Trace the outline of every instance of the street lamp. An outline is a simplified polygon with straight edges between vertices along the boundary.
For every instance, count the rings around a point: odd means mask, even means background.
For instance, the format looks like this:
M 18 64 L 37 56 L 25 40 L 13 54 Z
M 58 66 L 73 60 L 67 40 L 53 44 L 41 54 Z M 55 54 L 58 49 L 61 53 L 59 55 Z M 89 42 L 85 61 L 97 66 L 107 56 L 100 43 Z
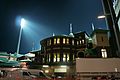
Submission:
M 107 18 L 105 17 L 112 15 L 110 13 L 106 13 L 108 14 L 101 15 L 96 18 L 100 19 Z
M 20 31 L 19 38 L 18 42 L 17 51 L 16 55 L 19 54 L 20 46 L 21 36 L 23 27 L 25 27 L 25 19 L 23 18 L 21 18 L 20 27 L 21 25 Z
M 101 16 L 96 17 L 99 19 L 105 18 L 105 15 L 101 15 Z

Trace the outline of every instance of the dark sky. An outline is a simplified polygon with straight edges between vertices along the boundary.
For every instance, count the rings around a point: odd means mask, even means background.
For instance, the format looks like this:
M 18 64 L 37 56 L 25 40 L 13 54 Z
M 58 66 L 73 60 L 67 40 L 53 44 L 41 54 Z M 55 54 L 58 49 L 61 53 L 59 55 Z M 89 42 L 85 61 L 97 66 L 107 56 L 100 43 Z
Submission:
M 106 29 L 104 19 L 98 20 L 97 17 L 98 15 L 102 15 L 103 13 L 102 5 L 101 4 L 101 0 L 0 0 L 0 51 L 13 52 L 15 52 L 17 48 L 18 40 L 19 35 L 20 27 L 18 24 L 18 19 L 20 16 L 25 18 L 26 20 L 26 26 L 23 30 L 22 34 L 20 52 L 23 53 L 24 53 L 32 50 L 33 44 L 34 41 L 34 48 L 36 49 L 40 49 L 40 40 L 41 40 L 47 37 L 52 36 L 53 33 L 57 34 L 55 35 L 62 34 L 69 34 L 69 24 L 72 23 L 73 25 L 73 32 L 85 31 L 89 34 L 90 34 L 92 30 L 91 25 L 92 22 L 95 26 L 95 28 L 102 28 Z

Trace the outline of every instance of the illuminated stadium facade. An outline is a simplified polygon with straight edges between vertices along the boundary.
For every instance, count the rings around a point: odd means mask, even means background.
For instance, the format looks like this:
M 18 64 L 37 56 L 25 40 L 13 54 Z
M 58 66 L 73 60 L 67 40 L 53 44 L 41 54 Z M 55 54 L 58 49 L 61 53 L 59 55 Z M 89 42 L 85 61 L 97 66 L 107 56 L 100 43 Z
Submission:
M 41 68 L 46 72 L 44 73 L 49 73 L 50 75 L 54 75 L 59 76 L 57 75 L 64 76 L 70 76 L 74 74 L 75 70 L 75 62 L 76 58 L 104 58 L 111 57 L 110 52 L 108 37 L 107 32 L 108 32 L 107 30 L 97 29 L 96 30 L 95 29 L 91 35 L 91 38 L 84 30 L 83 32 L 71 33 L 68 35 L 54 35 L 50 37 L 44 39 L 40 41 L 41 49 L 40 51 L 36 51 L 34 52 L 36 57 L 34 62 L 38 65 L 43 67 Z
M 48 69 L 51 74 L 53 74 L 54 71 L 55 74 L 59 73 L 63 73 L 63 74 L 67 72 L 69 72 L 69 71 L 69 70 L 73 70 L 74 66 L 72 66 L 76 63 L 74 63 L 75 59 L 78 55 L 78 51 L 79 52 L 85 51 L 87 45 L 87 41 L 88 35 L 87 36 L 86 32 L 82 32 L 74 34 L 74 36 L 70 35 L 66 36 L 67 35 L 60 35 L 54 36 L 44 39 L 41 41 L 40 40 L 41 48 L 41 52 L 39 55 L 38 53 L 36 57 L 40 57 L 38 58 L 36 58 L 36 62 L 40 63 L 42 65 Z M 70 71 L 72 74 L 74 72 Z M 83 53 L 82 55 L 84 55 Z

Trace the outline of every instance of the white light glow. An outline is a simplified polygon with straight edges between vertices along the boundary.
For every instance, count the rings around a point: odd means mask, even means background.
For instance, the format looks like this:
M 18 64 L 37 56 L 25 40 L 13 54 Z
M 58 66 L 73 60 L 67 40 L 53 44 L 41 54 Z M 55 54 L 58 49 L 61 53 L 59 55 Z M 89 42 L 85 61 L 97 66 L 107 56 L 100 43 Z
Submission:
M 64 68 L 68 67 L 66 65 L 61 65 L 60 67 Z
M 105 18 L 105 15 L 101 15 L 103 16 L 98 16 L 98 19 Z
M 55 72 L 61 72 L 59 73 L 63 72 L 61 73 L 66 72 L 67 72 L 67 69 L 65 68 L 58 68 L 53 71 Z
M 47 65 L 43 65 L 43 67 L 50 67 Z
M 115 72 L 118 72 L 118 70 L 119 69 L 115 68 Z
M 20 24 L 21 28 L 25 27 L 25 19 L 23 18 L 22 17 L 21 22 Z
M 45 73 L 49 73 L 49 70 L 45 70 Z

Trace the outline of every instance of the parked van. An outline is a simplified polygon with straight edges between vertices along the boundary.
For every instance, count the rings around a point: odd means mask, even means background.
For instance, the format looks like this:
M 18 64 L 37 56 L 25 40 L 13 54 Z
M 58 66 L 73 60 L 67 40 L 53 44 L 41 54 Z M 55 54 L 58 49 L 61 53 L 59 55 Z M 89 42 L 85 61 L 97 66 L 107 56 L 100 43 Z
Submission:
M 5 79 L 3 80 L 38 80 L 42 79 L 46 80 L 50 80 L 51 78 L 46 75 L 42 70 L 28 69 L 27 70 L 19 69 L 18 70 L 10 71 L 5 71 L 7 72 L 7 76 L 3 78 Z

